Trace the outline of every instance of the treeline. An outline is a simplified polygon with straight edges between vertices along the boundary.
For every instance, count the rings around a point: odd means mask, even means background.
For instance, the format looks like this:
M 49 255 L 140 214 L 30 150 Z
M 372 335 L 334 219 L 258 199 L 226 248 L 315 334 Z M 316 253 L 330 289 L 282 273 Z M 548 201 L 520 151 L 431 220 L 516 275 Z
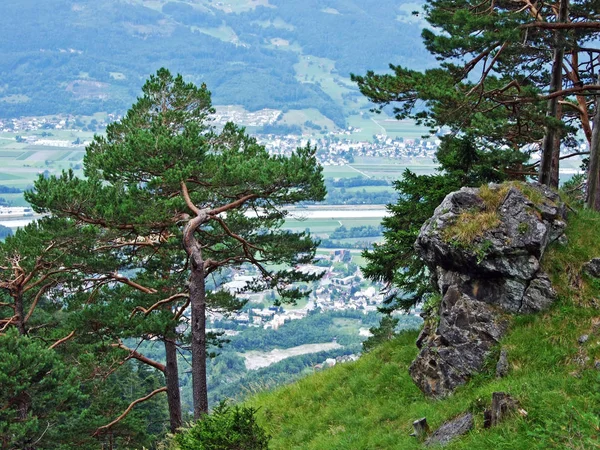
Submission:
M 276 123 L 274 124 L 268 124 L 263 126 L 256 131 L 257 134 L 287 135 L 291 134 L 300 135 L 302 134 L 302 128 L 297 125 L 291 125 L 280 123 Z
M 394 191 L 367 192 L 366 190 L 358 191 L 343 191 L 339 189 L 329 190 L 325 201 L 326 204 L 335 205 L 343 205 L 377 204 L 384 205 L 395 203 L 398 197 L 398 193 Z
M 12 229 L 3 225 L 0 225 L 0 240 L 4 240 L 7 237 L 12 235 L 13 234 Z
M 334 230 L 328 238 L 333 239 L 359 238 L 366 237 L 374 237 L 381 236 L 383 232 L 383 228 L 382 225 L 374 226 L 367 225 L 347 228 L 342 225 Z
M 370 241 L 359 241 L 350 243 L 348 242 L 337 241 L 329 239 L 321 239 L 319 247 L 323 248 L 334 249 L 357 249 L 362 250 L 367 249 L 371 249 L 374 244 Z
M 7 185 L 0 185 L 0 193 L 19 193 L 23 192 L 23 190 L 19 188 L 6 186 Z
M 348 178 L 330 179 L 326 180 L 326 186 L 329 188 L 347 188 L 369 186 L 391 186 L 391 184 L 388 180 L 370 178 L 360 177 L 352 177 Z

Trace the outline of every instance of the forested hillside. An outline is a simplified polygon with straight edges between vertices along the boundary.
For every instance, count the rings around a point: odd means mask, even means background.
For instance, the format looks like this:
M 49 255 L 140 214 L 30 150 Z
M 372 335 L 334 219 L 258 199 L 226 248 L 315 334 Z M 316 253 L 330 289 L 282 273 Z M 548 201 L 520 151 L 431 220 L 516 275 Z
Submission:
M 357 107 L 361 95 L 349 79 L 350 72 L 362 73 L 368 68 L 386 69 L 385 61 L 398 61 L 420 67 L 433 59 L 423 57 L 419 22 L 410 12 L 420 6 L 416 3 L 385 1 L 324 1 L 286 2 L 281 0 L 214 2 L 209 0 L 180 2 L 131 0 L 110 0 L 99 2 L 84 0 L 6 0 L 1 3 L 4 17 L 0 46 L 3 57 L 0 64 L 0 117 L 62 113 L 87 114 L 98 111 L 123 112 L 132 103 L 143 80 L 160 67 L 168 67 L 196 84 L 205 83 L 214 94 L 214 104 L 241 105 L 250 110 L 265 108 L 294 109 L 315 108 L 342 127 L 347 111 Z

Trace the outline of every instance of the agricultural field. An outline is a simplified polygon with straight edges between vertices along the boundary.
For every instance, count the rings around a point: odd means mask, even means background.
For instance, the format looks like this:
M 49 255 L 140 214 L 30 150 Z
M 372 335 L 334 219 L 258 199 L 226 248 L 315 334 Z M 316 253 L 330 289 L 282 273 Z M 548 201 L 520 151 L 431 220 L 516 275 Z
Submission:
M 81 175 L 80 166 L 83 157 L 85 148 L 82 143 L 91 139 L 94 133 L 70 131 L 53 131 L 51 136 L 41 136 L 44 131 L 28 132 L 22 134 L 14 133 L 0 133 L 0 184 L 11 187 L 25 189 L 31 186 L 36 178 L 41 174 L 56 174 L 67 169 L 73 169 Z M 12 194 L 12 200 L 15 200 L 15 205 L 22 204 L 17 195 Z M 38 138 L 37 143 L 28 142 L 29 138 L 34 136 Z M 72 144 L 78 139 L 81 144 Z M 24 142 L 17 142 L 17 135 L 19 140 L 27 140 Z M 8 193 L 3 197 L 8 199 Z
M 287 219 L 283 227 L 296 232 L 309 229 L 312 235 L 321 238 L 325 238 L 337 228 L 344 226 L 348 228 L 364 226 L 379 226 L 383 217 L 384 211 L 381 211 L 380 217 L 374 217 L 362 218 L 358 217 L 352 218 L 309 219 L 297 220 L 299 219 Z M 356 211 L 356 216 L 360 215 L 362 211 L 357 206 Z M 365 240 L 369 238 L 361 238 L 360 240 Z M 332 209 L 333 216 L 335 209 Z M 347 239 L 349 242 L 353 239 Z
M 406 168 L 420 175 L 431 174 L 435 172 L 437 164 L 434 160 L 426 158 L 400 158 L 364 157 L 356 157 L 354 163 L 340 166 L 324 166 L 324 172 L 325 178 L 335 179 L 359 177 L 379 179 L 385 179 L 391 181 L 399 179 Z M 371 190 L 373 192 L 379 191 L 377 190 Z M 368 193 L 370 190 L 366 189 Z
M 347 107 L 350 106 L 348 101 L 343 94 L 349 94 L 354 91 L 358 94 L 358 90 L 355 84 L 351 82 L 349 78 L 344 78 L 335 74 L 335 61 L 325 58 L 321 58 L 309 55 L 299 55 L 299 61 L 294 67 L 298 81 L 305 83 L 313 83 L 317 84 L 333 99 L 338 103 Z M 350 98 L 355 98 L 358 100 L 353 102 L 355 107 L 367 106 L 367 100 L 359 94 Z
M 99 113 L 93 116 L 71 118 L 64 129 L 37 129 L 33 131 L 0 132 L 0 185 L 22 189 L 30 188 L 39 175 L 58 175 L 64 170 L 73 169 L 78 176 L 82 176 L 81 164 L 85 153 L 85 144 L 91 141 L 99 124 L 107 122 L 106 114 Z M 295 209 L 285 223 L 287 229 L 298 231 L 310 230 L 313 235 L 321 239 L 327 239 L 334 230 L 342 225 L 348 228 L 367 226 L 377 227 L 386 213 L 384 205 L 322 205 Z M 436 165 L 433 161 L 422 159 L 399 159 L 376 157 L 356 157 L 354 164 L 324 166 L 324 175 L 327 181 L 352 178 L 396 180 L 400 176 L 405 168 L 409 167 L 418 173 L 430 173 Z M 317 110 L 310 109 L 299 111 L 289 111 L 284 114 L 284 121 L 291 123 L 303 123 L 310 120 L 315 123 L 326 120 L 327 126 L 333 129 L 333 123 L 321 115 Z M 394 193 L 391 184 L 382 186 L 370 186 L 363 186 L 346 187 L 344 192 L 362 194 Z M 366 243 L 377 241 L 381 237 L 335 239 L 341 246 L 354 247 L 357 242 Z M 27 206 L 22 193 L 7 193 L 0 195 L 13 206 Z M 241 107 L 229 107 L 226 112 L 242 117 L 247 117 Z M 86 131 L 70 129 L 69 124 L 75 123 Z M 353 249 L 353 254 L 360 255 L 360 249 Z
M 374 135 L 385 135 L 392 138 L 419 139 L 429 139 L 429 130 L 425 127 L 418 126 L 411 120 L 405 120 L 399 121 L 392 117 L 388 116 L 384 113 L 378 114 L 372 113 L 367 109 L 373 106 L 369 104 L 358 114 L 352 114 L 347 119 L 348 125 L 361 130 L 352 134 L 353 139 L 361 141 L 371 141 Z

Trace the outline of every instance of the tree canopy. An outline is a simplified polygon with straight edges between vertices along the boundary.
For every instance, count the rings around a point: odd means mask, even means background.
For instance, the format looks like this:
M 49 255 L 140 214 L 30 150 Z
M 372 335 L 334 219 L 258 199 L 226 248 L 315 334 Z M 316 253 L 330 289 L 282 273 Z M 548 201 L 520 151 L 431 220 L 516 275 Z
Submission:
M 434 128 L 445 127 L 454 133 L 468 132 L 478 137 L 478 145 L 504 146 L 527 153 L 541 148 L 540 182 L 558 186 L 559 143 L 571 142 L 580 127 L 591 145 L 590 111 L 594 104 L 586 100 L 594 97 L 599 88 L 595 79 L 598 49 L 593 48 L 595 31 L 600 27 L 593 2 L 561 0 L 548 3 L 521 1 L 507 3 L 445 0 L 430 0 L 424 6 L 425 18 L 433 28 L 423 30 L 422 36 L 426 47 L 441 63 L 440 67 L 422 72 L 391 64 L 392 74 L 376 74 L 370 71 L 364 76 L 353 76 L 364 95 L 380 106 L 393 104 L 397 118 L 413 118 Z M 535 175 L 534 169 L 539 163 L 532 163 L 525 170 L 514 168 L 524 175 Z
M 219 288 L 206 292 L 206 277 L 224 268 L 252 264 L 260 272 L 250 289 L 278 288 L 283 298 L 292 301 L 304 294 L 291 284 L 298 280 L 311 280 L 313 276 L 287 269 L 274 272 L 267 267 L 269 263 L 294 265 L 312 260 L 316 244 L 307 233 L 292 233 L 280 229 L 286 216 L 286 205 L 307 200 L 320 200 L 326 195 L 321 169 L 316 160 L 314 148 L 309 145 L 298 149 L 289 157 L 271 155 L 242 129 L 229 123 L 220 131 L 210 126 L 211 105 L 209 92 L 204 85 L 198 87 L 161 68 L 142 88 L 143 94 L 122 119 L 109 126 L 105 137 L 96 136 L 86 152 L 84 163 L 85 180 L 67 172 L 58 177 L 40 178 L 26 197 L 37 211 L 102 229 L 102 239 L 92 253 L 105 250 L 120 259 L 111 276 L 127 293 L 122 296 L 117 288 L 104 293 L 122 304 L 121 308 L 146 316 L 138 332 L 178 340 L 183 338 L 152 326 L 154 315 L 169 317 L 172 331 L 179 321 L 190 322 L 195 417 L 208 411 L 206 388 L 207 335 L 205 325 L 206 308 L 240 307 L 240 303 Z M 108 315 L 119 309 L 106 309 Z M 125 317 L 124 310 L 114 317 Z
M 444 136 L 436 155 L 440 164 L 436 175 L 419 176 L 409 171 L 394 185 L 399 194 L 397 204 L 388 206 L 391 215 L 383 220 L 385 242 L 364 253 L 368 263 L 365 272 L 372 279 L 386 282 L 390 289 L 387 312 L 399 307 L 408 308 L 423 300 L 431 291 L 425 267 L 411 248 L 421 226 L 446 194 L 462 186 L 475 186 L 488 182 L 539 176 L 540 182 L 557 187 L 559 162 L 561 144 L 576 144 L 576 133 L 581 129 L 591 148 L 588 201 L 597 201 L 598 149 L 599 139 L 592 139 L 590 116 L 599 108 L 594 100 L 600 86 L 595 79 L 600 49 L 594 48 L 595 31 L 600 28 L 594 1 L 561 0 L 545 3 L 524 1 L 506 2 L 483 2 L 467 0 L 428 0 L 424 6 L 424 17 L 432 28 L 423 30 L 422 37 L 426 48 L 440 63 L 438 68 L 421 71 L 397 65 L 390 65 L 391 73 L 378 74 L 370 70 L 363 76 L 352 76 L 363 94 L 376 104 L 376 112 L 391 105 L 397 119 L 411 118 Z M 530 156 L 538 151 L 541 158 L 531 161 Z M 586 154 L 575 149 L 573 155 Z

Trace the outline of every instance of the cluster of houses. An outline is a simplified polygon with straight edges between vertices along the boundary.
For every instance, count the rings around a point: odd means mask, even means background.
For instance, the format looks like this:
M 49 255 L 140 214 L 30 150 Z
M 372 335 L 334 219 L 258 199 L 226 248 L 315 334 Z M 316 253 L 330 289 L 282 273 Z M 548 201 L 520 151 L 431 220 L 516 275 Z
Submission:
M 221 127 L 228 122 L 232 122 L 237 124 L 241 124 L 245 126 L 260 127 L 273 124 L 278 120 L 282 113 L 280 110 L 272 109 L 264 109 L 253 112 L 249 112 L 241 109 L 228 106 L 217 106 L 215 109 L 215 113 L 212 117 L 214 126 Z
M 365 312 L 376 311 L 377 307 L 383 300 L 383 296 L 375 286 L 369 284 L 367 287 L 360 269 L 349 275 L 336 271 L 332 262 L 340 260 L 340 255 L 332 251 L 328 259 L 332 264 L 326 267 L 322 266 L 307 265 L 299 266 L 295 269 L 308 273 L 322 273 L 322 277 L 313 288 L 306 305 L 302 308 L 291 308 L 284 306 L 275 306 L 250 308 L 229 316 L 229 319 L 243 326 L 261 327 L 267 329 L 277 329 L 287 321 L 304 319 L 314 309 L 322 312 L 334 310 L 359 310 Z M 224 285 L 225 289 L 241 298 L 248 299 L 250 306 L 254 303 L 269 303 L 269 298 L 275 294 L 269 291 L 258 293 L 242 293 L 245 287 L 254 280 L 254 276 L 247 271 L 241 270 L 233 276 L 232 280 Z M 219 319 L 224 318 L 217 314 L 214 318 Z
M 320 138 L 311 140 L 319 150 L 317 156 L 322 165 L 342 165 L 351 162 L 354 157 L 360 156 L 432 158 L 440 140 L 428 140 L 393 138 L 383 135 L 375 135 L 373 141 L 357 141 L 352 135 L 362 130 L 351 126 L 345 130 L 323 131 Z M 22 133 L 43 130 L 60 130 L 77 128 L 77 117 L 60 115 L 58 116 L 30 117 L 6 119 L 0 119 L 0 132 Z M 274 109 L 265 109 L 253 112 L 248 112 L 235 107 L 222 106 L 217 108 L 213 118 L 213 124 L 219 127 L 230 121 L 252 127 L 259 127 L 275 124 L 281 116 L 282 112 Z M 309 137 L 292 134 L 284 135 L 267 134 L 258 136 L 258 140 L 272 154 L 288 155 L 308 142 Z M 77 142 L 61 141 L 32 135 L 22 137 L 30 144 L 60 146 L 85 146 L 85 142 Z M 121 119 L 118 115 L 108 114 L 105 120 L 97 122 L 98 129 L 104 128 L 108 123 Z
M 58 115 L 54 116 L 27 117 L 4 119 L 0 118 L 0 132 L 28 132 L 42 130 L 76 130 L 80 128 L 76 125 L 77 120 L 76 116 L 66 115 Z M 121 116 L 114 114 L 108 114 L 104 120 L 97 121 L 97 128 L 104 128 L 110 123 L 120 119 Z
M 433 140 L 428 140 L 393 138 L 382 135 L 376 135 L 373 142 L 365 141 L 357 141 L 351 138 L 338 138 L 338 133 L 330 132 L 329 135 L 312 142 L 318 148 L 317 157 L 322 165 L 343 165 L 353 162 L 354 157 L 378 157 L 401 158 L 433 158 L 436 150 L 441 141 L 437 139 Z M 306 145 L 308 138 L 290 134 L 285 136 L 271 135 L 259 136 L 258 141 L 272 154 L 289 155 L 299 147 Z M 335 135 L 335 139 L 330 138 Z

